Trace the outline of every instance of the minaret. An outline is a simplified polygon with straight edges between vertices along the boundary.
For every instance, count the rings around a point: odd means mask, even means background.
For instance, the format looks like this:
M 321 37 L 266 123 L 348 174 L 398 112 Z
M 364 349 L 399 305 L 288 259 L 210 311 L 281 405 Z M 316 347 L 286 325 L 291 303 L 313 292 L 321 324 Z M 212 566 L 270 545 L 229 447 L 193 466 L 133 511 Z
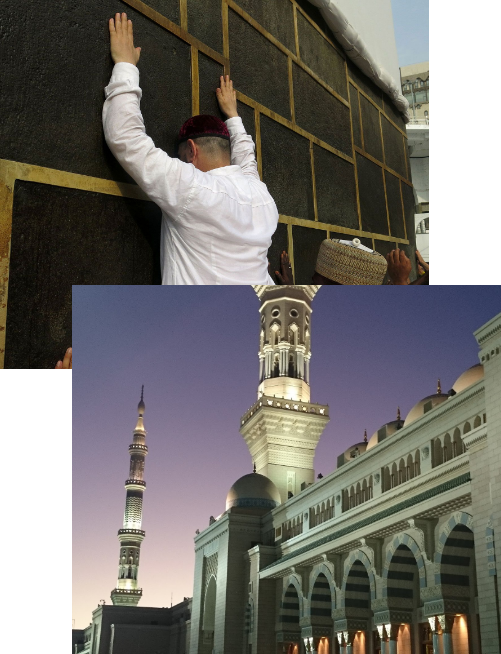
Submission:
M 314 482 L 313 460 L 318 441 L 328 421 L 328 406 L 310 403 L 310 379 L 309 366 L 311 355 L 311 303 L 320 286 L 290 286 L 253 286 L 261 302 L 260 316 L 259 379 L 257 403 L 242 417 L 240 432 L 244 438 L 256 467 L 257 472 L 270 478 L 279 489 L 283 502 Z
M 111 599 L 114 605 L 137 606 L 142 594 L 142 589 L 138 587 L 138 576 L 140 547 L 146 533 L 141 529 L 143 494 L 146 484 L 143 478 L 145 457 L 148 449 L 145 443 L 146 432 L 143 423 L 145 408 L 143 397 L 144 385 L 141 392 L 141 399 L 138 405 L 138 419 L 133 434 L 133 443 L 129 445 L 130 459 L 130 468 L 129 477 L 125 483 L 126 493 L 126 504 L 123 524 L 123 528 L 118 531 L 118 536 L 120 543 L 119 570 L 117 587 L 111 592 Z

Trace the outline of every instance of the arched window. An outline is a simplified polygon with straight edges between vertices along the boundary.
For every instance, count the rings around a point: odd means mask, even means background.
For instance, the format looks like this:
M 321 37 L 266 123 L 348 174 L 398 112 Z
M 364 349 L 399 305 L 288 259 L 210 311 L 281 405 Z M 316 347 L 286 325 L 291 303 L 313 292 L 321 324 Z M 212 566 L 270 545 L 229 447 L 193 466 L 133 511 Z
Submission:
M 459 429 L 457 428 L 456 428 L 453 435 L 453 440 L 452 444 L 453 454 L 455 456 L 457 456 L 463 453 L 464 449 L 463 448 L 463 442 L 461 438 L 461 434 Z
M 476 416 L 474 420 L 473 428 L 475 429 L 476 428 L 480 426 L 481 426 L 481 420 L 480 416 Z
M 364 478 L 363 484 L 362 482 L 361 498 L 361 502 L 364 503 L 367 499 L 367 482 Z
M 397 467 L 395 462 L 392 467 L 391 476 L 391 488 L 393 488 L 398 484 L 397 471 Z
M 280 325 L 276 322 L 271 325 L 270 330 L 270 344 L 274 346 L 278 344 L 280 337 Z
M 406 481 L 405 468 L 405 464 L 404 459 L 401 459 L 399 463 L 399 479 L 398 483 L 400 484 Z
M 369 479 L 368 494 L 368 499 L 372 499 L 373 493 L 373 479 L 372 474 Z
M 407 458 L 406 469 L 406 476 L 408 480 L 413 478 L 414 476 L 414 472 L 413 459 L 411 454 L 409 454 Z
M 384 485 L 383 487 L 385 491 L 389 490 L 392 487 L 391 482 L 391 478 L 390 471 L 388 466 L 387 465 L 384 469 Z
M 471 426 L 469 422 L 466 422 L 463 428 L 463 434 L 465 434 L 471 431 Z
M 433 468 L 443 463 L 443 453 L 440 438 L 436 438 L 433 443 Z
M 355 493 L 353 485 L 350 490 L 350 509 L 354 507 L 355 505 Z
M 356 492 L 356 505 L 358 506 L 361 502 L 361 490 L 360 483 L 357 483 Z
M 204 603 L 203 626 L 203 630 L 208 638 L 212 637 L 214 632 L 215 620 L 216 594 L 216 580 L 214 576 L 211 576 L 206 590 Z
M 292 345 L 297 346 L 298 344 L 298 328 L 296 324 L 292 323 L 289 327 L 289 343 Z
M 448 432 L 444 437 L 444 462 L 452 459 L 453 457 L 453 451 L 450 434 Z
M 414 464 L 414 476 L 416 476 L 420 475 L 420 450 L 415 451 Z

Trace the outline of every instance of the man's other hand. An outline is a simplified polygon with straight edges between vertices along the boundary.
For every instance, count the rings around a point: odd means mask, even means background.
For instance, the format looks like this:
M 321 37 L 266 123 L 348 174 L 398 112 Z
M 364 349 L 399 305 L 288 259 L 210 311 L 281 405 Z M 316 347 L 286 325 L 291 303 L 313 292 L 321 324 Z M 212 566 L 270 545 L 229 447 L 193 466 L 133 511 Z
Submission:
M 277 271 L 274 272 L 278 280 L 278 284 L 283 285 L 292 285 L 293 283 L 292 268 L 287 252 L 283 251 L 281 255 L 281 274 Z
M 68 348 L 65 354 L 63 361 L 59 360 L 57 364 L 56 363 L 55 369 L 72 369 L 72 348 Z
M 238 117 L 237 107 L 236 92 L 233 88 L 233 82 L 230 80 L 228 74 L 226 77 L 222 76 L 220 78 L 220 87 L 216 88 L 216 93 L 220 109 L 227 119 L 235 117 Z
M 397 248 L 388 253 L 386 257 L 388 264 L 388 275 L 394 285 L 405 285 L 409 284 L 409 276 L 412 267 L 410 259 L 406 255 L 404 251 Z
M 127 19 L 126 13 L 117 13 L 114 20 L 112 17 L 109 21 L 111 55 L 114 63 L 125 62 L 137 65 L 140 55 L 141 47 L 135 48 L 133 42 L 133 32 L 132 21 Z

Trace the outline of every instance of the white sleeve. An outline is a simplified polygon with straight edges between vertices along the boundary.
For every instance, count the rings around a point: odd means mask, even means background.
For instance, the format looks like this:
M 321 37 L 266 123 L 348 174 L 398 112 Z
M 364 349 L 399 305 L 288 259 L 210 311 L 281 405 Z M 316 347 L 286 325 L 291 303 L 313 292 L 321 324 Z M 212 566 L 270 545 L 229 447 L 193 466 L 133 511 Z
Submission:
M 195 174 L 194 166 L 169 157 L 167 153 L 155 146 L 151 138 L 146 135 L 143 118 L 140 109 L 140 100 L 142 92 L 139 86 L 139 72 L 136 66 L 122 61 L 114 66 L 109 85 L 105 89 L 105 100 L 103 110 L 103 123 L 105 139 L 112 153 L 127 172 L 156 204 L 174 218 L 180 213 L 185 205 L 194 182 Z
M 260 180 L 254 152 L 255 148 L 254 143 L 251 136 L 246 133 L 241 117 L 235 117 L 227 120 L 226 123 L 230 135 L 231 149 L 231 165 L 239 165 L 244 173 L 255 177 Z

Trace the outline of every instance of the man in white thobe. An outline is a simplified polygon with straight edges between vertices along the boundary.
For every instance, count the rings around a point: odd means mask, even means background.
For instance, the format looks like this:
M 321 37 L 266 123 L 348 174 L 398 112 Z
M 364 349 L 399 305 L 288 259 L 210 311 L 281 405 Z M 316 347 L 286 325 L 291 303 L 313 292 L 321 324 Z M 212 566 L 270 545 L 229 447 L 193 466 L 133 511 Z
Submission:
M 162 284 L 274 284 L 268 273 L 267 252 L 278 223 L 278 212 L 274 201 L 258 174 L 252 138 L 246 134 L 241 118 L 237 114 L 236 94 L 228 77 L 221 77 L 217 95 L 221 109 L 228 119 L 225 124 L 214 117 L 197 116 L 186 122 L 179 134 L 185 137 L 179 148 L 180 159 L 172 158 L 158 148 L 146 134 L 140 108 L 139 72 L 136 66 L 141 51 L 133 45 L 132 23 L 125 14 L 117 14 L 109 22 L 112 57 L 115 64 L 110 82 L 105 91 L 106 98 L 103 110 L 103 123 L 106 142 L 121 165 L 147 195 L 162 211 L 161 246 Z M 207 133 L 200 134 L 200 126 L 211 125 Z M 228 149 L 228 138 L 231 142 L 231 158 Z

